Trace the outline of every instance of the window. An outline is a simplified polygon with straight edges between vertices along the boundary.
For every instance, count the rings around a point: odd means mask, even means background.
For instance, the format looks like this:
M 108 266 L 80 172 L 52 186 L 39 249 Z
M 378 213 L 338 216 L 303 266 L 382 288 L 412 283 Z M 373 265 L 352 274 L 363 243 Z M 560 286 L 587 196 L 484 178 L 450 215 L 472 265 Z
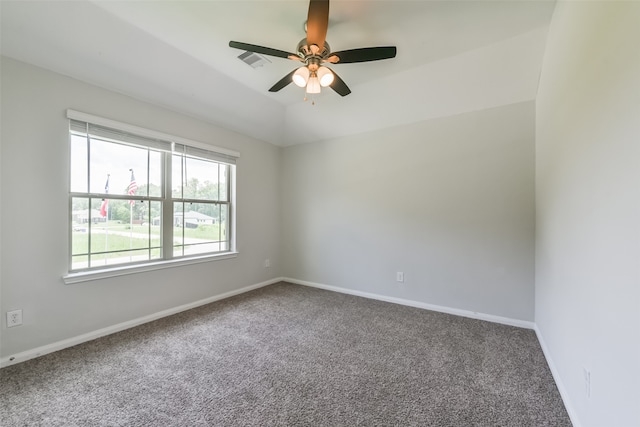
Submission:
M 133 264 L 147 264 L 177 259 L 229 253 L 234 250 L 233 234 L 235 161 L 239 153 L 76 112 L 69 110 L 71 166 L 70 193 L 70 272 L 101 270 Z

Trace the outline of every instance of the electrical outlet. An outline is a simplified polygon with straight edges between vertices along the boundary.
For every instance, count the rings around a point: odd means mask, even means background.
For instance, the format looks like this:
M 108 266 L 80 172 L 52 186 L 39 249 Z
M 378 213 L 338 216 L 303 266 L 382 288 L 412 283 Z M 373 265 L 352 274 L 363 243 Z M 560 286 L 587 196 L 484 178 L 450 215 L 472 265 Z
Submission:
M 8 311 L 6 315 L 7 315 L 7 326 L 8 328 L 18 326 L 22 324 L 22 310 L 20 309 L 18 310 Z
M 396 278 L 397 282 L 404 282 L 404 273 L 402 272 L 397 272 L 396 274 Z
M 591 390 L 590 389 L 590 372 L 587 368 L 583 367 L 583 372 L 584 380 L 585 392 L 587 397 L 589 399 Z
M 270 259 L 265 259 L 264 263 L 264 267 L 267 268 L 269 268 L 271 265 Z

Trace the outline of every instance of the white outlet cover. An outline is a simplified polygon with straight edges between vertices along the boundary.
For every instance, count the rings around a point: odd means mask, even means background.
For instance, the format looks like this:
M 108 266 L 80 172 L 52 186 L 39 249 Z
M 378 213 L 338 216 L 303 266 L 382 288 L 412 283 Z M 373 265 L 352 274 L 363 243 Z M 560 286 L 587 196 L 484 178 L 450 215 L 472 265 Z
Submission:
M 583 367 L 583 373 L 585 384 L 585 392 L 587 397 L 589 398 L 591 393 L 591 389 L 590 372 L 588 369 Z
M 7 327 L 11 327 L 18 326 L 22 324 L 22 310 L 14 310 L 12 311 L 8 311 L 6 315 L 7 315 Z

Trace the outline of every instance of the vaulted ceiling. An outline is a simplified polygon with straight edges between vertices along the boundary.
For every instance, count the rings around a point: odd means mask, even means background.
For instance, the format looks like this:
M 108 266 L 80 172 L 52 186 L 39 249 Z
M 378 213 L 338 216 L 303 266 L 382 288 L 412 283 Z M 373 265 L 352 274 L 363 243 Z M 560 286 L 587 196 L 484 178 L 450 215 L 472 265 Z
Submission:
M 110 1 L 1 1 L 1 54 L 210 122 L 280 146 L 299 144 L 535 99 L 553 1 L 501 1 L 331 0 L 327 40 L 333 51 L 372 46 L 397 45 L 396 59 L 356 64 L 336 64 L 333 68 L 353 91 L 345 98 L 326 88 L 312 102 L 303 100 L 305 90 L 291 84 L 275 94 L 267 91 L 273 84 L 296 67 L 296 62 L 270 56 L 262 67 L 253 68 L 236 57 L 243 52 L 228 46 L 230 39 L 292 52 L 303 37 L 308 0 Z

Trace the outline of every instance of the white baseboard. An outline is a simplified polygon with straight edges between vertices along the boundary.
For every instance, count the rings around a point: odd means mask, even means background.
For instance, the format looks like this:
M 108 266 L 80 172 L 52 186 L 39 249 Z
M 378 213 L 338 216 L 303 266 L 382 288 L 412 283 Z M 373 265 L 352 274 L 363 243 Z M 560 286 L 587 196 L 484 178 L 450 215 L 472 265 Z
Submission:
M 87 333 L 60 341 L 5 357 L 0 360 L 0 368 L 22 362 L 50 353 L 70 347 L 149 322 L 213 302 L 224 299 L 256 289 L 276 283 L 281 281 L 281 278 L 276 278 L 267 281 L 237 289 L 204 299 L 165 310 L 135 319 Z
M 553 377 L 561 397 L 570 419 L 573 427 L 581 427 L 576 411 L 574 410 L 569 398 L 569 394 L 564 385 L 557 369 L 552 359 L 548 348 L 543 338 L 542 333 L 535 323 L 534 329 Z
M 266 286 L 282 281 L 307 286 L 383 301 L 455 315 L 502 324 L 530 329 L 534 329 L 534 323 L 517 319 L 513 319 L 481 313 L 441 306 L 377 294 L 294 279 L 280 277 L 197 301 L 169 309 L 70 338 L 8 356 L 0 359 L 0 368 L 22 362 L 50 353 L 70 347 L 146 323 L 187 310 Z
M 342 293 L 388 302 L 450 314 L 481 320 L 529 329 L 534 329 L 534 322 L 508 318 L 499 316 L 436 305 L 410 300 L 344 288 L 316 283 L 290 278 L 282 278 L 281 280 L 292 283 Z

